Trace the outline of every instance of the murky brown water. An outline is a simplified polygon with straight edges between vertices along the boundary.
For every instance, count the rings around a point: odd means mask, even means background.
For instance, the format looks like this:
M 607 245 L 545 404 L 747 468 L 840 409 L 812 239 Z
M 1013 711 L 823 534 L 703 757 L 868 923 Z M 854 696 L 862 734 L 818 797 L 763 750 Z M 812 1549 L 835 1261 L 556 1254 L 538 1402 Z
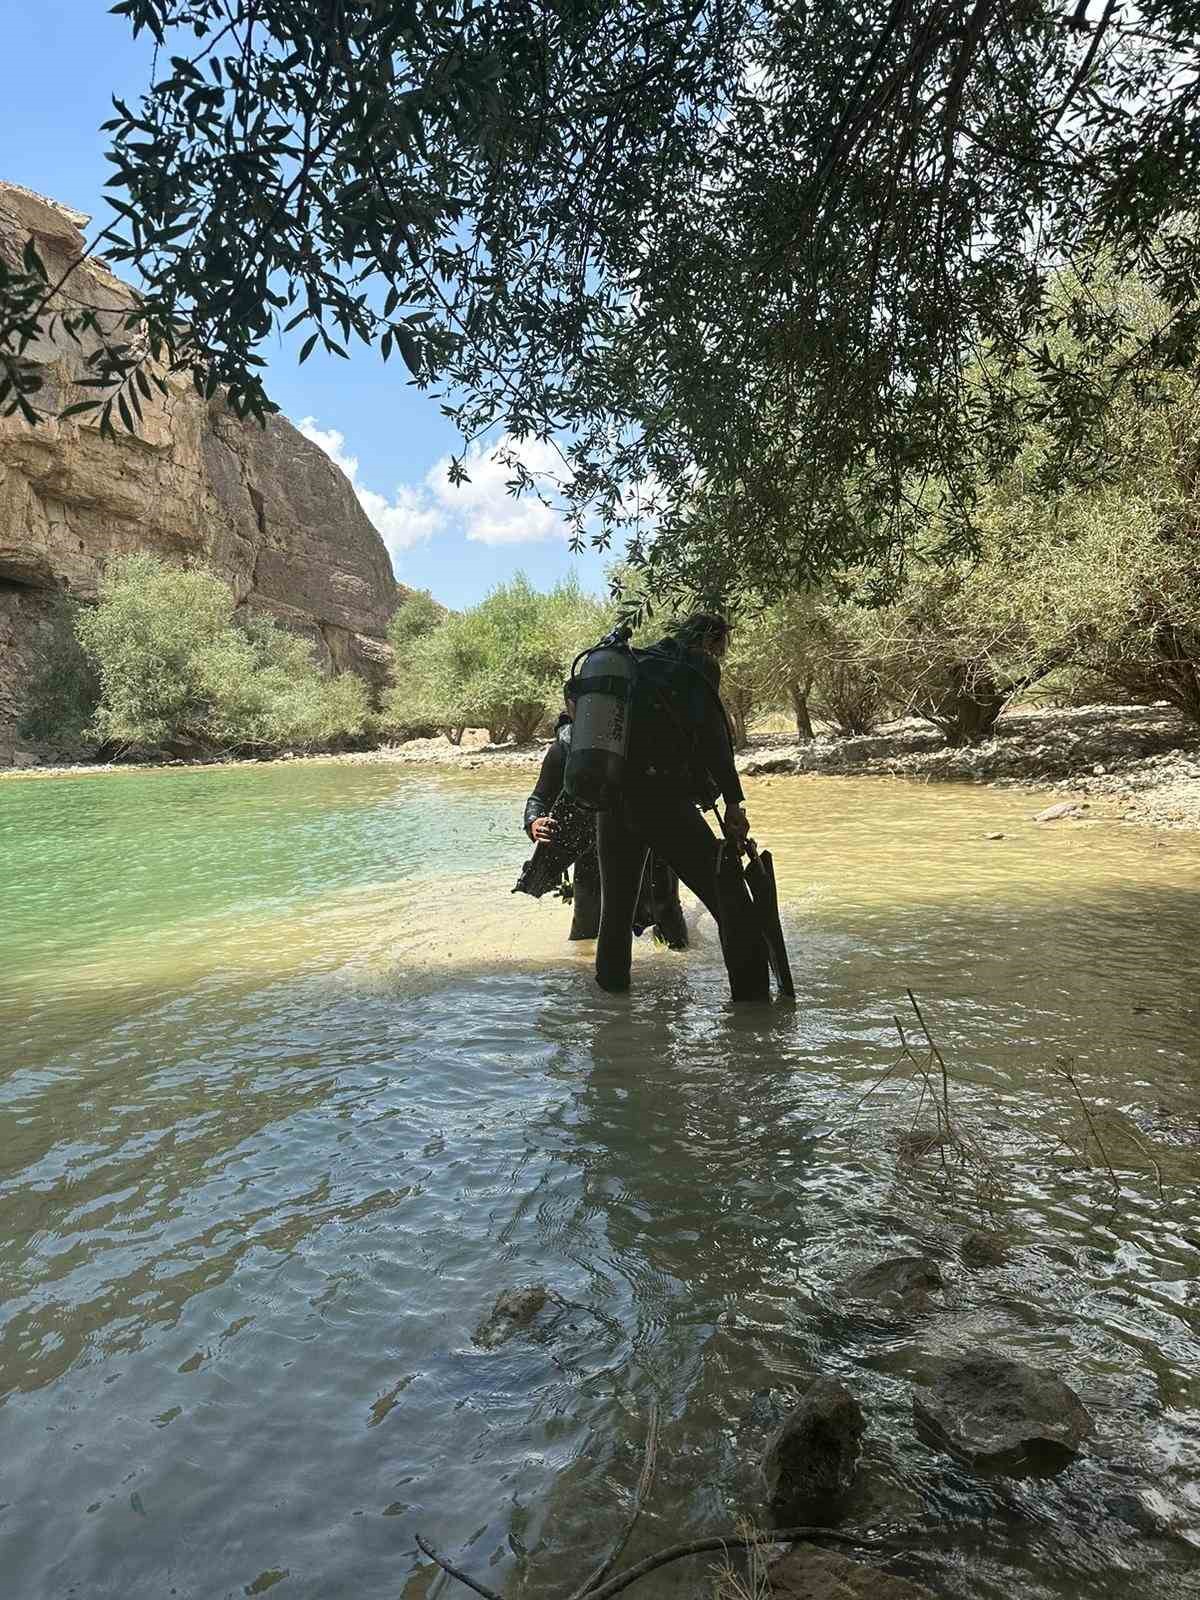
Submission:
M 587 948 L 567 946 L 565 911 L 508 894 L 524 852 L 516 824 L 526 779 L 300 765 L 0 783 L 0 1394 L 0 1590 L 15 1597 L 414 1596 L 432 1588 L 412 1538 L 420 1530 L 494 1586 L 559 1597 L 592 1566 L 625 1520 L 652 1396 L 662 1406 L 661 1476 L 630 1556 L 762 1510 L 754 1463 L 791 1390 L 817 1371 L 843 1376 L 870 1412 L 868 1521 L 905 1532 L 904 1570 L 951 1597 L 1193 1596 L 1200 1543 L 1200 1204 L 1193 1155 L 1145 1130 L 1200 1105 L 1200 840 L 1096 826 L 1032 828 L 1028 797 L 898 783 L 777 780 L 750 793 L 757 834 L 775 848 L 800 995 L 796 1007 L 729 1009 L 712 929 L 684 956 L 639 947 L 633 996 L 614 1000 L 593 988 Z M 932 1354 L 991 1348 L 1056 1368 L 1096 1415 L 1094 1444 L 1056 1480 L 983 1477 L 919 1441 L 911 1425 L 910 1386 Z M 957 1116 L 988 1148 L 994 1171 L 898 1161 L 892 1143 L 918 1106 L 908 1077 L 865 1095 L 895 1055 L 892 1019 L 914 988 L 951 1062 Z M 917 1247 L 945 1261 L 946 1303 L 908 1326 L 851 1313 L 832 1291 L 856 1266 Z M 501 1289 L 543 1280 L 569 1301 L 493 1352 L 470 1341 Z M 1012 1233 L 1011 1263 L 977 1274 L 957 1262 L 962 1231 L 983 1221 Z M 1122 1188 L 1118 1197 L 1088 1140 L 1055 1057 L 1071 1057 Z M 1129 1496 L 1152 1490 L 1175 1532 L 1155 1538 L 1130 1526 Z M 706 1564 L 695 1561 L 632 1593 L 699 1592 Z

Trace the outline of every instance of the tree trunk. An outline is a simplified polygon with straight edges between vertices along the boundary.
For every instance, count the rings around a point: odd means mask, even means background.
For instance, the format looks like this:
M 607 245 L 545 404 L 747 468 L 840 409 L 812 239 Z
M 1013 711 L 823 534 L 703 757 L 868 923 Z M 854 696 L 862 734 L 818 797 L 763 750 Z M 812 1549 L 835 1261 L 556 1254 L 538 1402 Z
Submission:
M 465 731 L 465 726 L 448 726 L 444 730 L 446 736 L 451 744 L 455 746 L 460 745 Z
M 808 704 L 808 696 L 812 687 L 813 678 L 811 673 L 803 683 L 794 679 L 788 686 L 796 723 L 798 739 L 803 742 L 812 741 L 815 736 Z
M 539 726 L 545 718 L 545 708 L 541 705 L 530 705 L 522 704 L 512 715 L 508 730 L 518 744 L 524 744 L 532 740 Z
M 952 746 L 972 745 L 980 742 L 990 735 L 1010 696 L 1009 690 L 980 684 L 970 688 L 963 686 L 948 690 L 932 700 L 914 706 L 916 713 L 934 724 Z
M 489 743 L 493 745 L 499 745 L 507 739 L 509 732 L 509 726 L 506 722 L 495 726 L 489 726 L 487 730 Z

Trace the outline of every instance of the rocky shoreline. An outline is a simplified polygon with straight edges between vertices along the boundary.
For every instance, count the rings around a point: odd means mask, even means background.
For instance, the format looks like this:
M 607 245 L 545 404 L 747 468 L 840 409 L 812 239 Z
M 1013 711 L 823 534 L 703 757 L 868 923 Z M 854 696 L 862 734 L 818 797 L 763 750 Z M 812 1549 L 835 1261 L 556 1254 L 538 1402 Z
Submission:
M 1002 718 L 991 738 L 975 746 L 952 747 L 926 723 L 911 719 L 894 723 L 869 736 L 839 739 L 819 737 L 809 745 L 780 740 L 770 749 L 763 740 L 739 759 L 739 769 L 747 775 L 790 774 L 894 777 L 933 783 L 969 783 L 1057 792 L 1075 802 L 1075 813 L 1165 828 L 1200 829 L 1200 728 L 1192 727 L 1168 706 L 1116 707 L 1099 705 L 1068 709 L 1017 709 Z
M 1058 816 L 1118 820 L 1131 824 L 1170 829 L 1200 829 L 1200 732 L 1167 706 L 1119 707 L 1097 705 L 1073 709 L 1020 708 L 1002 718 L 991 738 L 976 746 L 954 747 L 925 722 L 907 719 L 887 724 L 873 734 L 849 738 L 823 732 L 806 744 L 780 734 L 756 734 L 736 762 L 745 776 L 886 777 L 931 783 L 971 783 L 1055 793 L 1071 803 Z M 294 752 L 235 763 L 216 757 L 151 765 L 259 765 L 264 760 L 302 760 L 353 764 L 393 764 L 448 767 L 468 771 L 536 770 L 546 747 L 544 740 L 521 745 L 489 745 L 482 731 L 469 731 L 457 747 L 441 736 L 335 755 Z M 130 769 L 130 764 L 44 763 L 33 753 L 1 775 L 86 774 Z

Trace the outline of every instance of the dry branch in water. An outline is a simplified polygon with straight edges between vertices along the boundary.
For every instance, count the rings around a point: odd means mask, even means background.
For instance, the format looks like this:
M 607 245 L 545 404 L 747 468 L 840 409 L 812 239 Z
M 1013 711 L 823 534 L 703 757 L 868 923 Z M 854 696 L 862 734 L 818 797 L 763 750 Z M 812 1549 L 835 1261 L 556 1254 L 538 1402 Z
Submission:
M 949 1180 L 953 1175 L 949 1152 L 957 1157 L 958 1168 L 974 1167 L 981 1175 L 979 1181 L 981 1197 L 993 1202 L 1003 1191 L 1001 1178 L 993 1160 L 983 1145 L 954 1113 L 951 1101 L 949 1068 L 943 1052 L 936 1042 L 912 989 L 905 990 L 925 1047 L 911 1038 L 901 1017 L 892 1016 L 901 1047 L 897 1056 L 850 1108 L 848 1116 L 851 1121 L 864 1104 L 886 1083 L 906 1067 L 919 1092 L 908 1136 L 913 1141 L 927 1099 L 933 1108 L 936 1125 L 928 1140 L 927 1149 L 937 1148 L 942 1171 Z
M 792 1543 L 802 1539 L 825 1539 L 863 1549 L 894 1548 L 888 1542 L 870 1540 L 856 1535 L 839 1533 L 824 1527 L 805 1526 L 754 1533 L 743 1531 L 693 1540 L 654 1553 L 613 1577 L 607 1576 L 628 1543 L 653 1484 L 658 1444 L 658 1403 L 651 1407 L 644 1460 L 631 1514 L 608 1556 L 586 1581 L 567 1596 L 567 1600 L 608 1600 L 659 1568 L 691 1555 L 738 1550 L 753 1550 L 773 1544 Z M 451 1563 L 419 1533 L 414 1540 L 421 1551 L 450 1576 L 463 1583 L 486 1600 L 503 1600 L 503 1596 Z

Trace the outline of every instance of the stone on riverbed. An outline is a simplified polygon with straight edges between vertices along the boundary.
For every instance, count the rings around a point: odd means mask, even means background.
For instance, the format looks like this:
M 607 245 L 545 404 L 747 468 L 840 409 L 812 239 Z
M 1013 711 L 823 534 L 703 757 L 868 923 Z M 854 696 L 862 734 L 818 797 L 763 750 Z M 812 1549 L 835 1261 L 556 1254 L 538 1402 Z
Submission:
M 960 1243 L 960 1254 L 964 1264 L 973 1269 L 1002 1266 L 1009 1259 L 1010 1248 L 1003 1234 L 978 1228 L 967 1233 Z
M 910 1580 L 893 1576 L 878 1569 L 811 1545 L 800 1545 L 770 1565 L 767 1576 L 771 1594 L 779 1600 L 935 1600 L 930 1590 Z
M 773 1524 L 781 1527 L 837 1521 L 857 1471 L 866 1424 L 861 1407 L 847 1388 L 835 1379 L 818 1378 L 809 1388 L 769 1445 L 764 1465 Z
M 1080 815 L 1087 809 L 1087 802 L 1082 803 L 1071 801 L 1057 802 L 1033 816 L 1034 823 L 1043 823 Z
M 886 1260 L 861 1270 L 843 1282 L 839 1289 L 842 1295 L 850 1299 L 874 1302 L 884 1309 L 911 1315 L 927 1310 L 932 1293 L 942 1288 L 943 1282 L 940 1270 L 934 1261 L 921 1255 Z
M 999 1356 L 976 1356 L 938 1361 L 929 1387 L 914 1389 L 913 1405 L 915 1420 L 939 1442 L 964 1459 L 1002 1467 L 1035 1460 L 1042 1465 L 1063 1464 L 1092 1430 L 1092 1419 L 1077 1396 L 1057 1375 Z
M 549 1293 L 543 1283 L 522 1288 L 501 1292 L 490 1314 L 477 1328 L 471 1341 L 481 1348 L 492 1349 L 504 1343 L 520 1329 L 529 1325 L 545 1305 Z

